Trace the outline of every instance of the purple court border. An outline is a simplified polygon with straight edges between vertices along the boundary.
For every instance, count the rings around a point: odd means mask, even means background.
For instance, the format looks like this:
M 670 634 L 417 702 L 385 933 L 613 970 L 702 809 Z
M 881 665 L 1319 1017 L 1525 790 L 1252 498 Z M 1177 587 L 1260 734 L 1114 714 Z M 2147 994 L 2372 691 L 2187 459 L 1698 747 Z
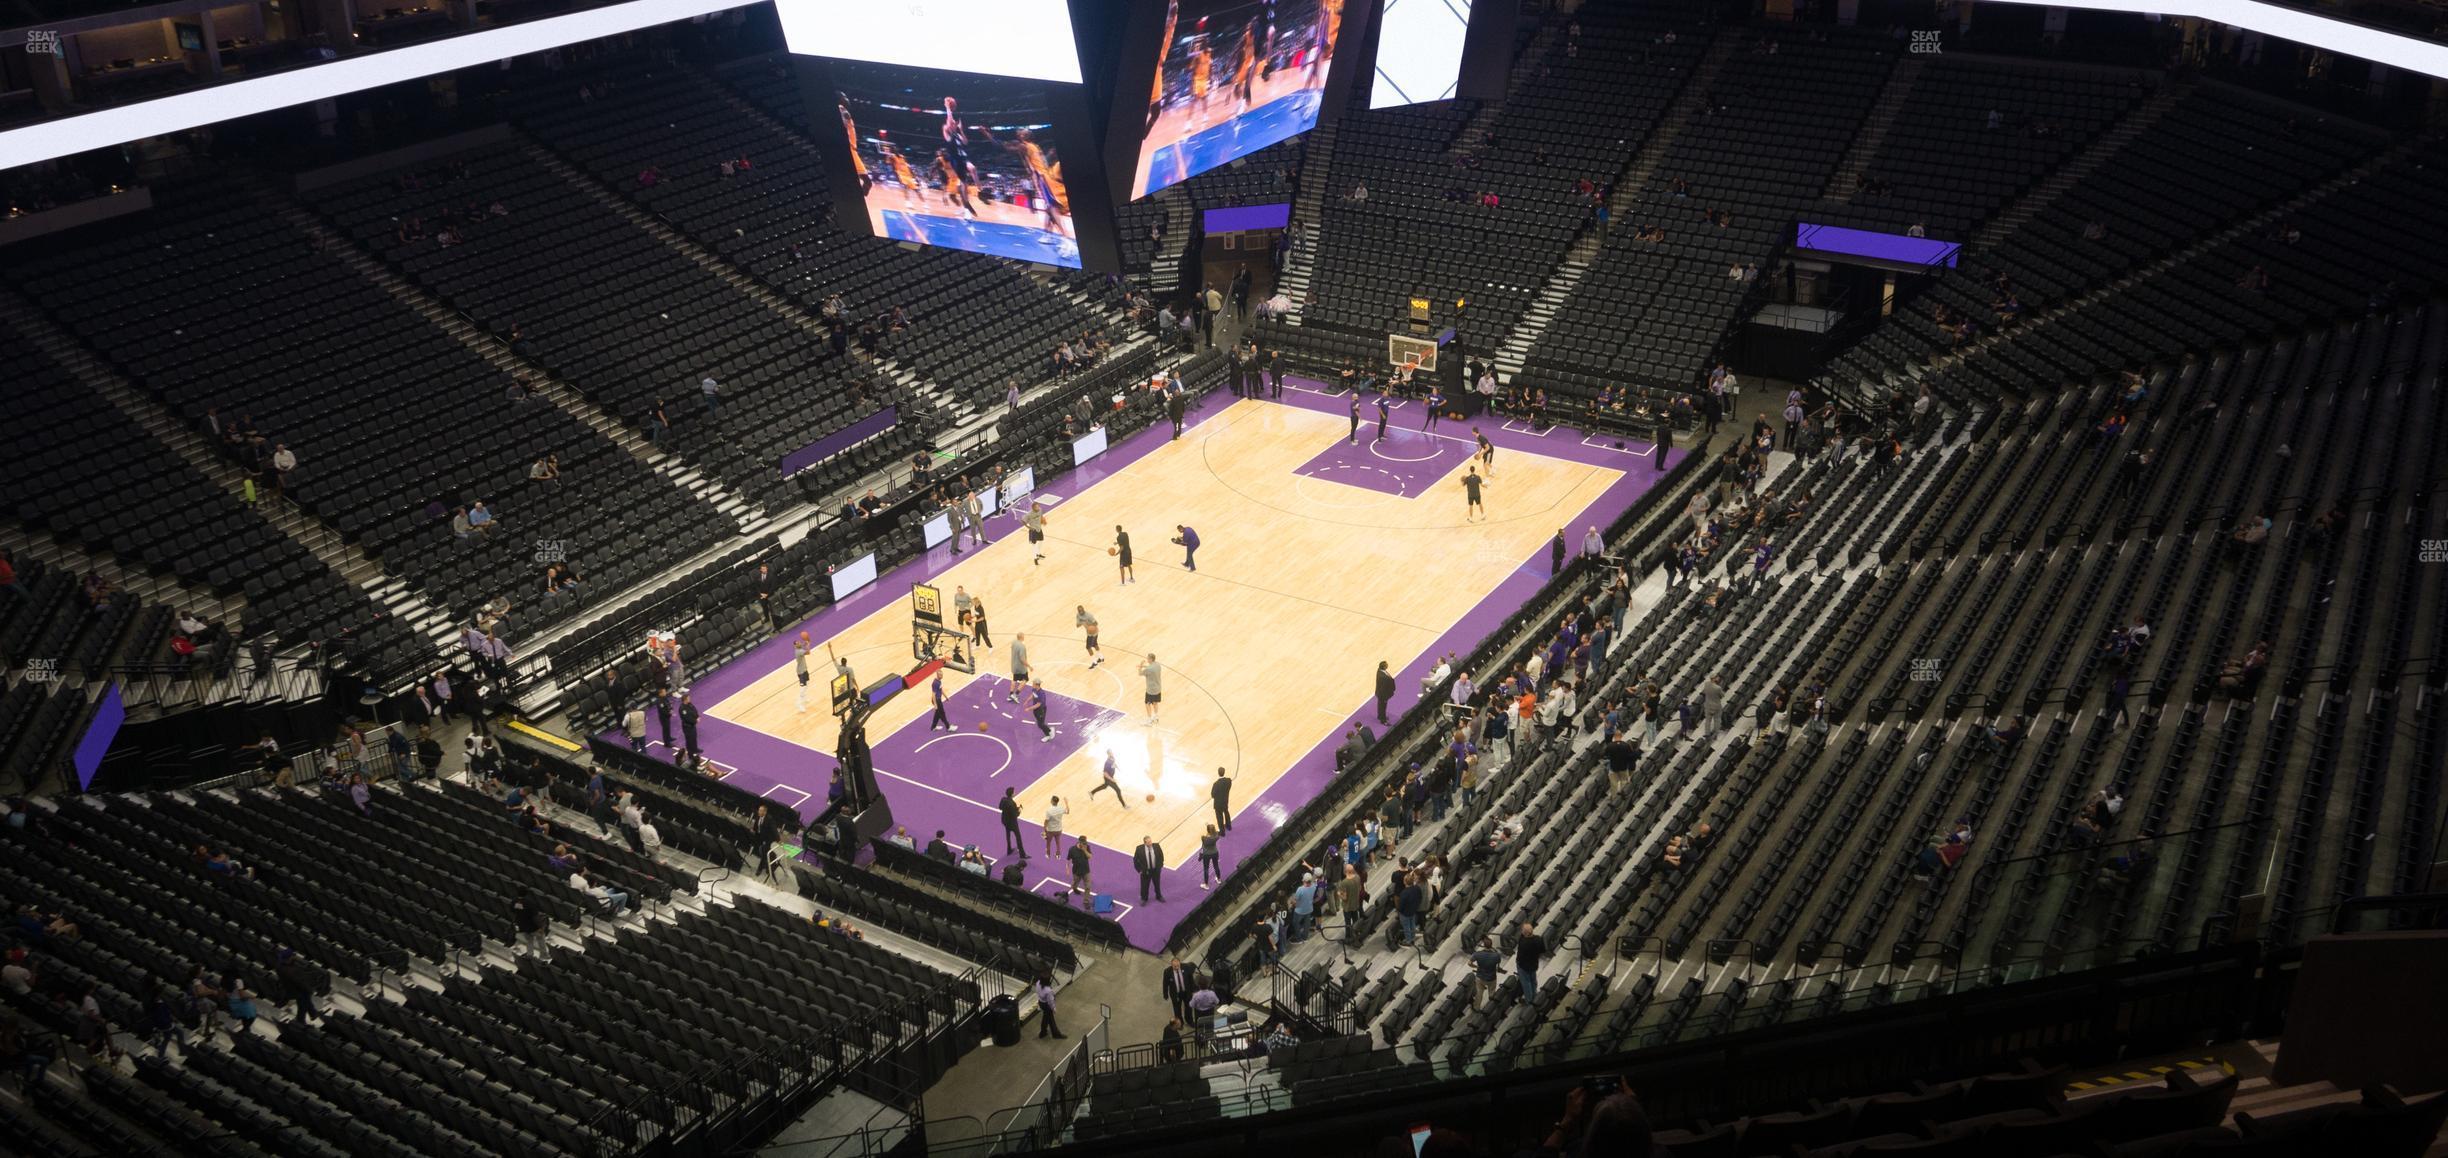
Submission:
M 1496 446 L 1499 477 L 1509 450 L 1624 471 L 1624 476 L 1563 525 L 1611 524 L 1662 478 L 1649 443 L 1557 427 L 1531 433 L 1492 414 L 1475 420 L 1445 421 L 1436 433 L 1460 447 L 1469 443 L 1474 425 Z M 885 573 L 876 583 L 785 629 L 743 655 L 692 682 L 697 702 L 716 704 L 790 662 L 791 642 L 801 630 L 825 640 L 904 596 L 907 584 L 933 578 L 958 562 L 948 541 Z M 738 768 L 728 781 L 797 809 L 804 820 L 818 814 L 836 762 L 831 755 L 708 715 L 699 720 L 700 742 L 713 761 Z M 1235 801 L 1235 827 L 1219 844 L 1226 872 L 1257 851 L 1301 807 L 1321 793 L 1333 778 L 1332 750 L 1352 723 L 1375 723 L 1370 689 L 1358 686 L 1351 710 L 1259 796 Z M 996 813 L 941 786 L 898 774 L 878 760 L 878 776 L 898 823 L 919 834 L 944 828 L 955 845 L 973 843 L 993 855 L 1006 847 Z M 1440 655 L 1472 649 L 1547 583 L 1547 549 L 1543 544 L 1396 676 L 1402 690 L 1392 710 L 1405 710 L 1417 701 L 1419 682 Z M 1156 953 L 1201 896 L 1195 859 L 1165 873 L 1166 904 L 1139 905 L 1128 850 L 1096 845 L 1093 871 L 1100 887 L 1132 906 L 1120 920 L 1132 945 Z M 1039 483 L 1039 490 L 1074 495 L 1129 467 L 1169 441 L 1168 423 L 1159 422 L 1123 440 L 1096 460 Z M 1347 404 L 1317 380 L 1288 375 L 1289 390 L 1276 403 L 1344 419 Z M 1215 390 L 1185 416 L 1185 438 L 1241 400 L 1227 390 Z M 1034 819 L 1043 802 L 1030 802 L 1023 812 L 1024 847 L 1037 849 L 1042 838 Z M 1067 877 L 1068 865 L 1039 856 L 1030 863 L 1028 878 Z M 1420 416 L 1417 403 L 1395 412 L 1393 433 L 1416 434 Z M 1017 531 L 1016 520 L 1000 515 L 989 519 L 994 538 Z M 1002 677 L 982 671 L 972 686 L 1002 688 Z M 874 741 L 878 752 L 903 746 L 898 734 Z M 1691 452 L 1670 447 L 1668 469 Z M 1202 829 L 1208 817 L 1197 813 L 1187 824 Z M 926 730 L 923 716 L 902 729 Z M 1374 434 L 1373 409 L 1362 437 Z M 1169 845 L 1166 851 L 1177 859 L 1187 850 Z

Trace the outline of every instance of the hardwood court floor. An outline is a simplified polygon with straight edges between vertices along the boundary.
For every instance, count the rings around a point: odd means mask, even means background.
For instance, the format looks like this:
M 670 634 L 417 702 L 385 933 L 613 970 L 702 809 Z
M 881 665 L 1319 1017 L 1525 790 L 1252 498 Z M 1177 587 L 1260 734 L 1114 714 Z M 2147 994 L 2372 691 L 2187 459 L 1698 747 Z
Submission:
M 1051 692 L 1121 712 L 1046 774 L 1018 787 L 1026 820 L 1036 822 L 1054 793 L 1072 807 L 1066 832 L 1121 851 L 1154 834 L 1176 867 L 1192 859 L 1209 812 L 1207 788 L 1218 766 L 1234 776 L 1236 808 L 1253 799 L 1372 695 L 1376 663 L 1388 659 L 1398 673 L 1517 568 L 1546 569 L 1546 540 L 1623 476 L 1621 471 L 1506 449 L 1498 457 L 1485 522 L 1465 523 L 1460 460 L 1414 498 L 1294 473 L 1347 434 L 1346 417 L 1256 401 L 1242 401 L 1080 493 L 1051 489 L 1045 562 L 1037 566 L 1015 521 L 993 518 L 994 544 L 968 553 L 934 580 L 949 602 L 956 585 L 984 600 L 997 647 L 979 659 L 980 676 L 948 676 L 947 693 L 974 679 L 1005 680 L 1010 642 L 1025 633 L 1035 674 Z M 796 679 L 787 660 L 712 707 L 709 715 L 826 753 L 833 751 L 838 725 L 820 707 L 796 711 Z M 826 640 L 852 663 L 863 683 L 914 666 L 905 596 Z M 881 707 L 868 725 L 872 743 L 929 714 L 924 689 L 913 689 Z M 1138 664 L 1152 652 L 1164 668 L 1160 723 L 1145 723 Z M 1122 587 L 1106 551 L 1117 523 L 1131 531 L 1139 581 Z M 1100 619 L 1105 666 L 1089 671 L 1073 615 L 1083 603 Z M 1400 431 L 1388 447 L 1453 454 L 1469 443 L 1467 425 L 1435 444 L 1416 431 Z M 1124 813 L 1108 793 L 1090 802 L 1107 749 L 1115 753 L 1131 810 Z M 1199 571 L 1190 574 L 1170 540 L 1183 522 L 1200 531 Z M 1409 703 L 1417 683 L 1408 680 L 1397 710 Z

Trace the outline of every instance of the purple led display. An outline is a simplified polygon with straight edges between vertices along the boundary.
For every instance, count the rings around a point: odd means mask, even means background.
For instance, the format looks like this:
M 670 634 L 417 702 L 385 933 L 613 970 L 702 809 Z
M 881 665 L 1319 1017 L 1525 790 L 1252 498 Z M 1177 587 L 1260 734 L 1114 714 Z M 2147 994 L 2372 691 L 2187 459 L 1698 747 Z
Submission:
M 1203 228 L 1205 234 L 1212 235 L 1260 230 L 1281 229 L 1287 226 L 1291 209 L 1290 203 L 1268 204 L 1213 208 L 1203 211 Z
M 1797 225 L 1795 247 L 1819 252 L 1875 259 L 1913 265 L 1955 267 L 1961 243 L 1805 222 Z

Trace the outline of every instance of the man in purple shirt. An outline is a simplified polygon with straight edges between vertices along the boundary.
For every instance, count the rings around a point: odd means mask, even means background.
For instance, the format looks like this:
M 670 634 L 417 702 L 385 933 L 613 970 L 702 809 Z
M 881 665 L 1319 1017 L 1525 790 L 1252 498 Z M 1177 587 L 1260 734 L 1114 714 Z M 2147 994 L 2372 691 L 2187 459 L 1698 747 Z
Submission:
M 1195 530 L 1185 525 L 1177 525 L 1177 535 L 1175 542 L 1185 548 L 1185 569 L 1196 572 L 1195 553 L 1200 545 L 1200 540 Z

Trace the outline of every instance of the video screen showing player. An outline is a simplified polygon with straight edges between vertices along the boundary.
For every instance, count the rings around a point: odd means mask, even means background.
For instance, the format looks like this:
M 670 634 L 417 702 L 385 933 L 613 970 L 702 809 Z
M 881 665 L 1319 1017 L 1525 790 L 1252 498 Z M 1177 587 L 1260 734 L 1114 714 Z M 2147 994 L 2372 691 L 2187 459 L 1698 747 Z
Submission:
M 1168 0 L 1144 130 L 1133 176 L 1131 199 L 1142 197 L 1315 127 L 1343 23 L 1346 0 Z
M 846 136 L 861 197 L 875 236 L 1046 264 L 1080 268 L 1081 257 L 1045 86 L 1034 82 L 961 73 L 831 61 L 841 130 Z

